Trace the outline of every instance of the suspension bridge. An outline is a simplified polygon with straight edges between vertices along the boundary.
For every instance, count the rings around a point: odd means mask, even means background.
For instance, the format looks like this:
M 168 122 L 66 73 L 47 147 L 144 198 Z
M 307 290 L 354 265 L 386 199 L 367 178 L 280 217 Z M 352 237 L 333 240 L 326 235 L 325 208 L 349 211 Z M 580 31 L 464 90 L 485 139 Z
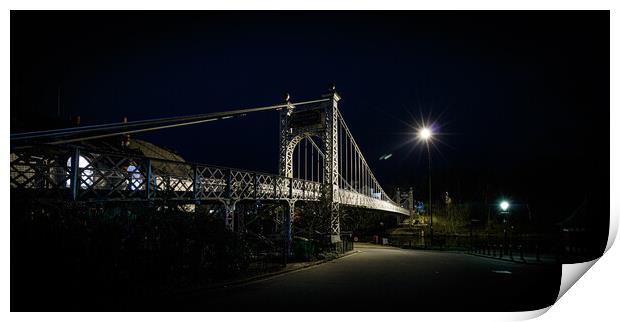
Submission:
M 283 225 L 286 238 L 290 241 L 296 201 L 312 202 L 325 201 L 328 208 L 331 242 L 340 242 L 340 212 L 342 207 L 363 208 L 385 212 L 400 216 L 409 216 L 412 209 L 403 207 L 388 196 L 371 170 L 338 108 L 340 97 L 333 87 L 328 93 L 315 100 L 293 103 L 287 95 L 283 103 L 269 106 L 198 115 L 106 124 L 23 133 L 11 134 L 11 151 L 10 172 L 11 194 L 55 202 L 83 203 L 166 203 L 178 205 L 195 205 L 219 202 L 224 208 L 224 221 L 228 229 L 235 231 L 235 207 L 241 201 L 285 202 L 286 208 Z M 209 122 L 242 116 L 263 111 L 277 111 L 279 115 L 279 161 L 277 174 L 272 174 L 179 161 L 161 159 L 85 147 L 81 142 Z

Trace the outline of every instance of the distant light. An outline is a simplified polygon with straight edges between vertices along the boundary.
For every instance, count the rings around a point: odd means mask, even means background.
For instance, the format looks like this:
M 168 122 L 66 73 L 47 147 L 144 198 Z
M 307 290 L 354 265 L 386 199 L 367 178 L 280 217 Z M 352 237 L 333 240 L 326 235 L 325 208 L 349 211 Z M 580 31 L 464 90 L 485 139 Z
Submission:
M 502 201 L 500 204 L 500 208 L 504 211 L 506 211 L 509 207 L 510 206 L 508 202 L 506 201 Z
M 386 160 L 390 158 L 391 156 L 392 158 L 392 154 L 386 154 L 382 155 L 379 159 L 380 160 Z
M 424 140 L 428 140 L 432 135 L 432 131 L 428 128 L 424 127 L 419 132 L 419 137 Z

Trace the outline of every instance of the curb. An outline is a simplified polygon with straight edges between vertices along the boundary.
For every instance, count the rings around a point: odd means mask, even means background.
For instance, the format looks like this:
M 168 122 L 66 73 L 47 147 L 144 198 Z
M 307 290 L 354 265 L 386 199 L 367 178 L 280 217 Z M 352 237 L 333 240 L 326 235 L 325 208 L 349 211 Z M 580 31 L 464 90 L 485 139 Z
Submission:
M 263 274 L 254 276 L 239 280 L 214 284 L 207 286 L 189 290 L 182 290 L 170 293 L 167 295 L 175 296 L 190 295 L 190 294 L 222 288 L 231 288 L 240 286 L 254 282 L 265 280 L 278 276 L 287 274 L 310 268 L 316 266 L 335 260 L 362 252 L 358 250 L 353 250 L 332 259 L 326 259 L 309 263 L 305 265 L 293 268 Z
M 335 258 L 331 259 L 326 259 L 314 262 L 311 262 L 306 265 L 286 270 L 277 271 L 260 275 L 254 276 L 243 280 L 235 281 L 228 283 L 224 283 L 220 287 L 226 288 L 230 287 L 234 287 L 243 285 L 258 281 L 265 280 L 275 276 L 284 275 L 295 272 L 303 270 L 326 263 L 332 261 L 349 256 L 355 254 L 362 252 L 358 250 L 354 250 L 349 252 L 342 254 Z

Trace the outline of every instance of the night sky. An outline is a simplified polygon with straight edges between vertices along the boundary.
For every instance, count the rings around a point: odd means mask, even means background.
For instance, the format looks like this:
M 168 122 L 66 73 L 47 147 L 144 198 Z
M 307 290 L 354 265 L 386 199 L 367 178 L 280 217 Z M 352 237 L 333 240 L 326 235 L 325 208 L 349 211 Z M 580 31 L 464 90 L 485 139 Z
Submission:
M 424 149 L 414 148 L 412 124 L 425 118 L 436 122 L 441 142 L 433 148 L 433 193 L 448 191 L 459 202 L 483 202 L 483 188 L 489 184 L 490 199 L 506 196 L 517 202 L 529 203 L 545 222 L 552 223 L 568 215 L 587 197 L 590 215 L 596 220 L 607 218 L 609 205 L 609 12 L 482 12 L 301 12 L 83 13 L 11 12 L 11 116 L 12 132 L 34 115 L 53 117 L 57 112 L 57 93 L 61 87 L 62 119 L 80 114 L 83 125 L 120 121 L 124 115 L 131 120 L 202 113 L 276 104 L 289 91 L 292 101 L 315 99 L 327 91 L 328 84 L 334 83 L 342 97 L 339 108 L 375 174 L 385 188 L 414 186 L 418 198 L 426 197 L 427 161 Z M 277 173 L 277 112 L 265 112 L 240 118 L 134 136 L 175 149 L 189 161 Z M 379 160 L 380 155 L 393 154 L 389 160 Z

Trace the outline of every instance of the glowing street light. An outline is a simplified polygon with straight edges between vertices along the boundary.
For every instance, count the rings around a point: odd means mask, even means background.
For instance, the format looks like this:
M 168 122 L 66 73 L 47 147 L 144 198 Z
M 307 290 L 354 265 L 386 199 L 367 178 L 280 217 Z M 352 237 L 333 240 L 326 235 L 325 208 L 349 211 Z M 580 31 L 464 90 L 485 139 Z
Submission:
M 418 138 L 424 141 L 426 144 L 428 155 L 428 165 L 429 187 L 429 207 L 428 207 L 430 219 L 430 241 L 431 247 L 433 242 L 433 227 L 432 204 L 432 194 L 431 192 L 432 188 L 431 173 L 431 157 L 430 146 L 429 142 L 432 136 L 432 132 L 430 128 L 426 127 L 422 127 L 418 132 Z
M 432 131 L 428 128 L 424 127 L 419 131 L 418 135 L 422 140 L 426 141 L 430 139 L 432 135 Z
M 509 214 L 508 209 L 510 206 L 509 202 L 505 201 L 507 200 L 502 200 L 499 205 L 502 212 L 505 215 L 503 220 L 504 224 L 504 241 L 502 249 L 502 252 L 507 252 L 505 251 L 507 248 L 510 249 L 510 255 L 512 258 L 512 246 L 508 246 L 507 241 L 508 224 Z
M 510 206 L 508 202 L 506 201 L 502 201 L 500 204 L 500 209 L 501 207 L 502 211 L 507 211 L 507 210 L 509 207 Z

